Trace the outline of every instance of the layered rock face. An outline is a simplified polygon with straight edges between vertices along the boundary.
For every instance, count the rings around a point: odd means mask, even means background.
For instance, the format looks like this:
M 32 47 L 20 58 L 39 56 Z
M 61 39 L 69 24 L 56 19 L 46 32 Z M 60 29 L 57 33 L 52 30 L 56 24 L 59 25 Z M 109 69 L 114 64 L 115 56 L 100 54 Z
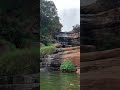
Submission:
M 83 44 L 93 45 L 97 47 L 95 48 L 98 50 L 102 50 L 111 49 L 113 50 L 102 51 L 90 53 L 81 53 L 80 56 L 81 56 L 80 61 L 80 66 L 81 74 L 80 72 L 81 82 L 81 90 L 120 90 L 120 77 L 119 79 L 120 71 L 120 48 L 119 50 L 120 44 L 120 4 L 120 0 L 97 0 L 96 3 L 94 3 L 90 5 L 82 7 L 81 8 L 81 35 L 82 39 L 81 40 Z M 116 48 L 117 49 L 112 49 L 112 48 Z
M 81 79 L 80 83 L 81 82 L 80 86 L 81 86 L 80 90 L 115 90 L 113 89 L 117 90 L 120 90 L 120 76 L 119 78 L 120 72 L 120 48 L 118 48 L 111 50 L 101 51 L 90 53 L 81 53 L 80 56 L 80 75 Z
M 88 5 L 86 6 L 82 6 L 81 9 L 81 13 L 87 14 L 91 14 L 89 13 L 93 14 L 106 11 L 111 9 L 120 7 L 120 0 L 96 0 L 96 2 Z
M 120 36 L 120 7 L 117 7 L 120 6 L 120 4 L 118 6 L 117 2 L 119 3 L 119 0 L 113 1 L 115 0 L 98 0 L 95 5 L 97 7 L 99 7 L 98 10 L 97 9 L 95 13 L 89 11 L 88 15 L 83 12 L 81 12 L 81 37 L 83 37 L 83 40 L 80 41 L 83 41 L 83 44 L 91 44 L 96 46 L 97 48 L 98 49 L 103 50 L 107 49 L 116 48 L 120 47 L 120 42 L 119 44 Z M 82 8 L 82 11 L 84 11 L 88 10 L 86 5 L 86 7 Z M 90 11 L 93 11 L 97 8 L 91 9 L 93 8 L 88 8 L 92 10 Z M 103 10 L 104 9 L 101 9 L 105 7 L 107 7 L 107 9 Z M 105 6 L 108 4 L 109 4 L 109 6 Z M 92 7 L 92 4 L 91 5 Z

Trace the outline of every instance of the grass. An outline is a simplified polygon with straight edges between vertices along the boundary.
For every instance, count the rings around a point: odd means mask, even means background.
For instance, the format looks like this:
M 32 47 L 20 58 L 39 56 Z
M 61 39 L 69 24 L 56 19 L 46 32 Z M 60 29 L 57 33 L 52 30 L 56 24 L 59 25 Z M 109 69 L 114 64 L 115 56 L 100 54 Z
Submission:
M 54 52 L 56 48 L 57 47 L 50 45 L 52 46 L 44 46 L 40 48 L 40 57 L 43 57 L 48 55 L 54 53 Z
M 27 74 L 38 73 L 40 70 L 40 56 L 45 56 L 51 54 L 55 51 L 55 47 L 53 46 L 44 46 L 40 48 L 32 48 L 26 49 L 28 48 L 24 49 L 17 49 L 11 52 L 10 51 L 5 53 L 4 54 L 0 56 L 0 76 L 16 75 L 23 74 Z
M 15 75 L 22 74 L 35 73 L 39 72 L 40 54 L 39 48 L 31 48 L 33 49 L 28 49 L 16 50 L 12 52 L 7 52 L 7 53 L 2 55 L 0 58 L 0 75 Z

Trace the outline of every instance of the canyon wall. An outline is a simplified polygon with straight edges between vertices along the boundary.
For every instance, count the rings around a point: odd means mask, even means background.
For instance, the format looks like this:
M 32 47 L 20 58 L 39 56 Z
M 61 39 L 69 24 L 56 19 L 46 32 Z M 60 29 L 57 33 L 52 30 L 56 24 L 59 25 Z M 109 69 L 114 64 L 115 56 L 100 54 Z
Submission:
M 97 50 L 102 50 L 115 48 L 119 48 L 120 46 L 120 16 L 120 3 L 118 6 L 117 1 L 119 4 L 119 0 L 118 0 L 114 2 L 114 0 L 97 0 L 96 3 L 88 5 L 88 6 L 81 7 L 81 35 L 82 39 L 81 37 L 82 44 L 87 44 L 96 46 Z M 88 10 L 88 7 L 92 6 L 90 7 L 94 6 L 94 8 L 89 8 Z M 83 12 L 85 11 L 89 10 L 88 11 L 90 12 Z M 100 7 L 98 8 L 96 10 L 96 7 Z M 92 11 L 94 11 L 95 10 L 94 14 Z M 106 3 L 108 4 L 110 5 L 106 5 Z M 105 8 L 104 10 L 101 8 Z

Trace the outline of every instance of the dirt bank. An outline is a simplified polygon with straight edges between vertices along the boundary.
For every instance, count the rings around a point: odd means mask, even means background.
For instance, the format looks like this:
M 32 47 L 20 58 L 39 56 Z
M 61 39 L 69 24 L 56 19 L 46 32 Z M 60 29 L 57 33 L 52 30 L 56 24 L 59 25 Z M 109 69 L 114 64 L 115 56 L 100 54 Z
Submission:
M 63 59 L 66 60 L 70 60 L 78 67 L 80 67 L 80 46 L 76 46 L 78 47 L 71 47 L 62 49 L 64 50 Z

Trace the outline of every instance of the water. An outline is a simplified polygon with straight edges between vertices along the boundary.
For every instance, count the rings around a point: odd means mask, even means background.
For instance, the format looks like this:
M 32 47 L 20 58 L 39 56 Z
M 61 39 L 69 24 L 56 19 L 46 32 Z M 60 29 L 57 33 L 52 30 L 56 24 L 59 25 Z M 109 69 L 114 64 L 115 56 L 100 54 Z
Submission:
M 40 72 L 40 90 L 80 90 L 80 76 L 74 73 L 64 73 L 58 72 L 52 71 L 54 72 Z
M 40 83 L 39 79 L 40 73 L 34 73 L 36 74 L 22 75 L 14 76 L 10 77 L 6 76 L 0 78 L 0 90 L 41 90 L 39 89 L 40 87 L 39 81 Z

